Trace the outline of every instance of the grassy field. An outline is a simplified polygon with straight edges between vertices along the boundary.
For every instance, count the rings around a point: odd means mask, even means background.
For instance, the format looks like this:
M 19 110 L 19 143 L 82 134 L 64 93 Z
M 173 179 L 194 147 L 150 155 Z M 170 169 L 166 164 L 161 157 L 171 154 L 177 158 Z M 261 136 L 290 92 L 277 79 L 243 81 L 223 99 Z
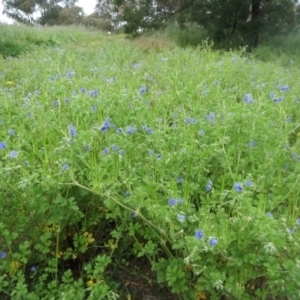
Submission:
M 49 28 L 45 29 L 0 25 L 0 192 L 0 299 L 194 299 L 198 300 L 215 299 L 299 299 L 300 295 L 300 227 L 299 197 L 300 161 L 300 63 L 297 53 L 261 47 L 251 54 L 244 52 L 213 52 L 206 43 L 197 48 L 178 48 L 173 41 L 155 38 L 129 41 L 122 36 L 110 36 L 77 28 Z

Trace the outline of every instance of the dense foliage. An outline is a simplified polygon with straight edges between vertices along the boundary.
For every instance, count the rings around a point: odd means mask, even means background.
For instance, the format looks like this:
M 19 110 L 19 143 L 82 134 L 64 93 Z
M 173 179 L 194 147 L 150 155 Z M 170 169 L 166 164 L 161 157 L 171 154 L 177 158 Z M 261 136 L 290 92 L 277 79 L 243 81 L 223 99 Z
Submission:
M 184 299 L 273 299 L 277 297 L 299 300 L 299 245 L 300 241 L 299 196 L 300 146 L 299 119 L 299 60 L 278 61 L 281 57 L 263 63 L 236 52 L 221 54 L 204 45 L 199 50 L 175 48 L 159 52 L 135 48 L 132 43 L 107 37 L 56 31 L 56 45 L 33 49 L 34 53 L 0 59 L 0 206 L 0 299 L 130 299 L 131 291 L 120 288 L 120 269 L 134 261 L 139 265 L 147 259 L 156 276 L 156 284 L 168 286 L 173 294 Z M 42 34 L 41 30 L 31 29 L 32 38 Z M 43 40 L 50 40 L 45 30 Z

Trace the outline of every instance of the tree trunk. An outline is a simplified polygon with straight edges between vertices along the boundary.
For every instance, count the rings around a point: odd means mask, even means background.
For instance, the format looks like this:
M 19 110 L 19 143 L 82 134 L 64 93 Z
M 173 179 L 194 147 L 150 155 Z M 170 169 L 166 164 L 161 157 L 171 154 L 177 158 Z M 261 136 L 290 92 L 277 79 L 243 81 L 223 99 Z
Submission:
M 259 40 L 260 25 L 260 21 L 261 13 L 260 15 L 261 9 L 261 0 L 252 0 L 251 7 L 251 27 L 250 38 L 251 36 L 250 43 L 250 47 L 254 47 L 255 48 L 258 46 Z

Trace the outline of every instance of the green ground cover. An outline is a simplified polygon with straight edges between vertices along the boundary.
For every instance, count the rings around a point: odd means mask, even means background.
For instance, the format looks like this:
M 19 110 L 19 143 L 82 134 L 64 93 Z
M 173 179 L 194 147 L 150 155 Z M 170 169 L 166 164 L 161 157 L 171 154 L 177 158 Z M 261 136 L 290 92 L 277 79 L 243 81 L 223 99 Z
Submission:
M 300 135 L 300 71 L 297 59 L 277 56 L 271 60 L 259 61 L 241 51 L 224 53 L 212 51 L 206 46 L 198 48 L 144 49 L 122 39 L 74 29 L 31 29 L 31 35 L 27 29 L 9 27 L 16 35 L 24 32 L 30 37 L 19 47 L 28 46 L 27 51 L 19 51 L 15 58 L 6 51 L 0 58 L 0 189 L 1 193 L 0 242 L 0 299 L 139 299 L 132 291 L 124 289 L 118 279 L 119 270 L 129 266 L 133 260 L 138 264 L 147 261 L 156 275 L 155 284 L 169 288 L 175 299 L 299 299 L 300 266 L 299 255 L 300 221 L 299 205 Z M 30 39 L 53 42 L 30 43 Z M 146 274 L 135 272 L 140 278 Z M 157 299 L 167 299 L 157 294 Z

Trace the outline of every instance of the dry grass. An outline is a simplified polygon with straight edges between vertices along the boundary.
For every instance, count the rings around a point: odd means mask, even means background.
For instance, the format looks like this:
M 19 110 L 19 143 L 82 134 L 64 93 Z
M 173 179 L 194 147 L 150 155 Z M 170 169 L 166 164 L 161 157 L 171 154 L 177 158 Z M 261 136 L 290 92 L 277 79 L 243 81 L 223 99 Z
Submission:
M 135 46 L 143 50 L 147 53 L 153 51 L 157 52 L 161 52 L 167 50 L 171 50 L 176 46 L 174 41 L 170 41 L 172 40 L 166 38 L 152 37 L 140 37 L 136 39 L 132 42 L 136 45 Z

